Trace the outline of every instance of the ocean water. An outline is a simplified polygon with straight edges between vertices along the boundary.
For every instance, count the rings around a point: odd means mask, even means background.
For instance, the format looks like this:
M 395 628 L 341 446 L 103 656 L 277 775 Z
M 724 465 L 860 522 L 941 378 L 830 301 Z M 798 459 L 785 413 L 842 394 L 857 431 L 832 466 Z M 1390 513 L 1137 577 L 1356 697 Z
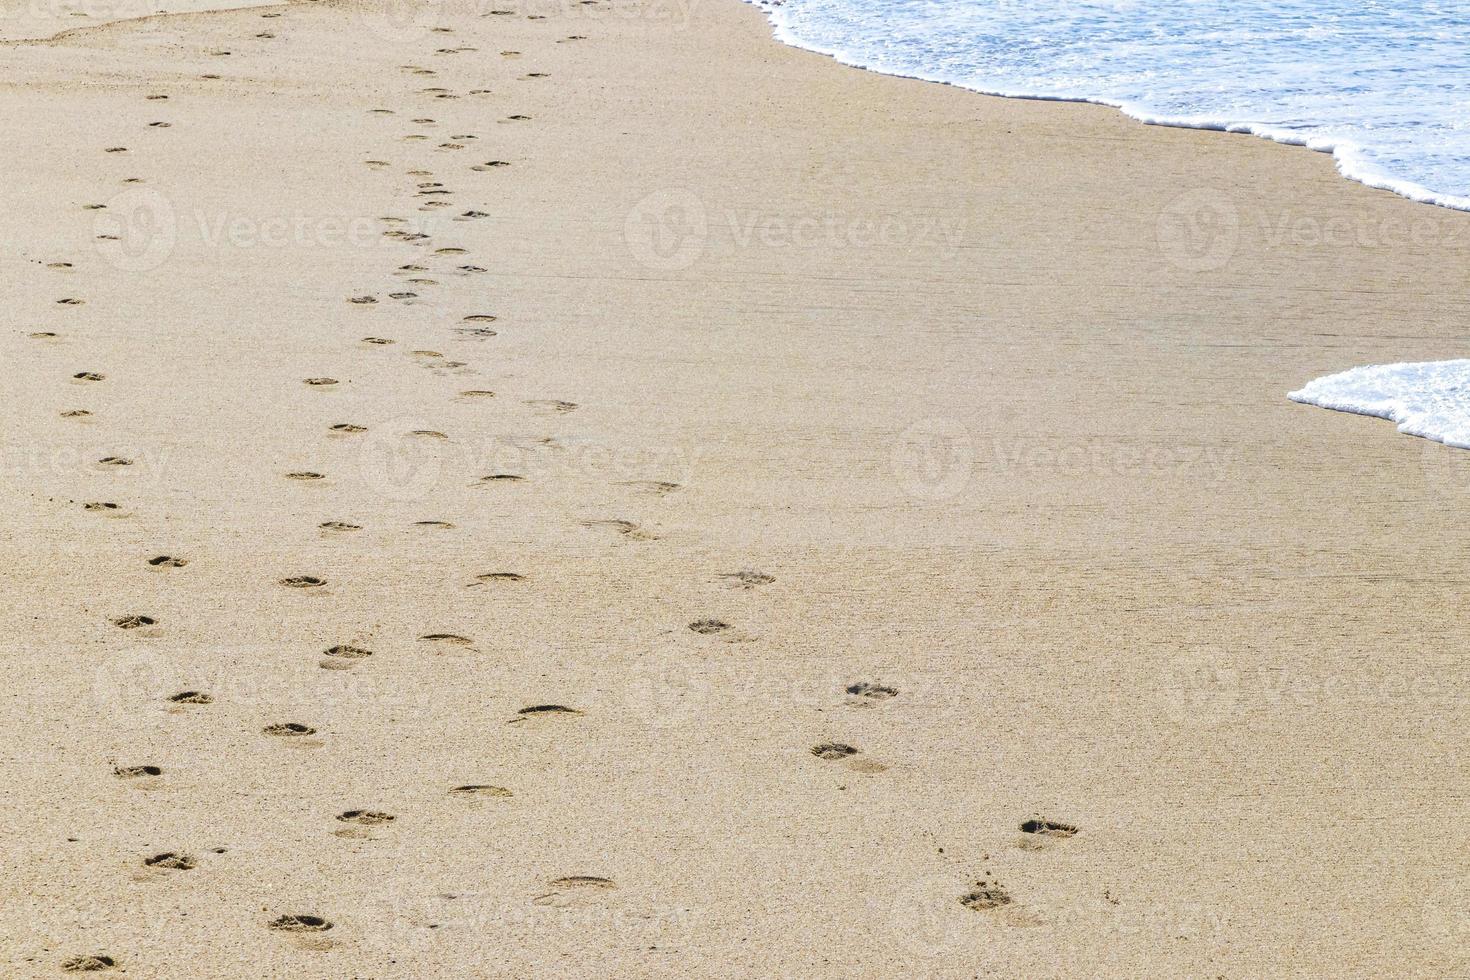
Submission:
M 1144 122 L 1249 133 L 1334 154 L 1344 176 L 1427 203 L 1470 211 L 1470 0 L 897 0 L 754 0 L 768 12 L 779 40 L 880 72 L 944 82 L 991 94 L 1094 102 L 1114 106 Z

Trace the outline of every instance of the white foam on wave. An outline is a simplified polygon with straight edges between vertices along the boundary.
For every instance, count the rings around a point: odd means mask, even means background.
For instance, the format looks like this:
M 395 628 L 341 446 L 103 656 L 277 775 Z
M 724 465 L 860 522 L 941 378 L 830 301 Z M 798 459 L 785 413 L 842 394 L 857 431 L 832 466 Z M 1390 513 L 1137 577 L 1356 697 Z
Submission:
M 1147 124 L 1248 134 L 1333 155 L 1338 171 L 1349 179 L 1423 203 L 1470 212 L 1470 34 L 1470 6 L 1421 0 L 1196 0 L 1186 3 L 1145 3 L 1138 0 L 750 0 L 766 12 L 778 40 L 866 70 L 954 85 L 991 96 L 1105 104 Z
M 1456 448 L 1470 449 L 1470 359 L 1376 365 L 1360 367 L 1314 380 L 1288 397 L 1294 401 L 1340 411 L 1386 419 L 1397 423 L 1400 432 L 1436 441 Z

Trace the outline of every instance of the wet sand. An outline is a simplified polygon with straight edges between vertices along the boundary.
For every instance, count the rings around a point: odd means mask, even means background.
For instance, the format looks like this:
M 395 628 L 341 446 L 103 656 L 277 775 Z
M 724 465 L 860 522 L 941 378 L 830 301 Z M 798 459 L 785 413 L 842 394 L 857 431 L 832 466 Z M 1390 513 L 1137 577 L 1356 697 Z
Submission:
M 145 977 L 744 976 L 1447 975 L 1465 971 L 1465 630 L 1460 621 L 1470 457 L 1367 420 L 1289 403 L 1284 393 L 1321 374 L 1364 363 L 1458 357 L 1465 338 L 1470 219 L 1342 181 L 1328 157 L 1244 137 L 1145 127 L 1103 108 L 1002 100 L 858 71 L 773 43 L 758 11 L 729 1 L 384 8 L 322 3 L 151 18 L 6 47 L 3 211 L 4 481 L 0 481 L 6 822 L 0 973 L 21 978 L 95 969 Z

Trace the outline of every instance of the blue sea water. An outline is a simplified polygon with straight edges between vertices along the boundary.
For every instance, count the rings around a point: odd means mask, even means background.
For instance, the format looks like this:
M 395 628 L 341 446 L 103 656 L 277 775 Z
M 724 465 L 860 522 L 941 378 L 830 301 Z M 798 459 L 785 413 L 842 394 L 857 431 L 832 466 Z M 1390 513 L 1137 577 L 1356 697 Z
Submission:
M 1470 1 L 1398 0 L 755 0 L 768 12 L 780 40 L 876 71 L 949 83 L 989 94 L 1096 102 L 1111 105 L 1145 122 L 1250 133 L 1333 153 L 1344 176 L 1424 202 L 1470 211 Z

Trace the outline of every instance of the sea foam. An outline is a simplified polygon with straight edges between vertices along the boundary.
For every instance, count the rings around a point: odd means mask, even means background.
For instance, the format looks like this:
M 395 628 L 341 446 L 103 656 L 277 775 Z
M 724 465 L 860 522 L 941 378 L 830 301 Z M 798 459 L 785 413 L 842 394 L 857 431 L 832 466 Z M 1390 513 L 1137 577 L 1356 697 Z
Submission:
M 1364 366 L 1317 379 L 1287 396 L 1294 401 L 1336 410 L 1386 419 L 1397 423 L 1400 432 L 1437 441 L 1456 448 L 1470 449 L 1470 359 Z

